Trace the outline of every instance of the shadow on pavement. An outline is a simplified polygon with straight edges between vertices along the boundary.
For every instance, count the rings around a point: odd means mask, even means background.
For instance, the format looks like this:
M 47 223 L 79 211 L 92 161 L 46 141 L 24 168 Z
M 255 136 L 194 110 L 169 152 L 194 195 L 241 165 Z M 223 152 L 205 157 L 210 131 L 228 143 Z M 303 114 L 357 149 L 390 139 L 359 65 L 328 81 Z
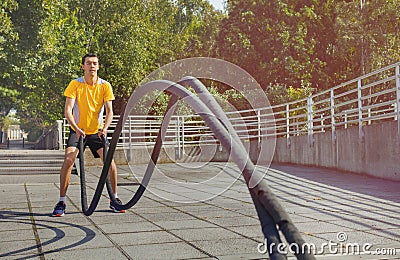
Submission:
M 45 228 L 50 230 L 54 232 L 54 237 L 45 241 L 41 241 L 37 236 L 36 242 L 36 246 L 33 246 L 16 249 L 8 252 L 0 252 L 0 258 L 9 257 L 18 255 L 21 259 L 27 259 L 39 257 L 48 254 L 58 252 L 64 250 L 71 249 L 86 243 L 92 240 L 97 235 L 94 231 L 86 227 L 65 222 L 59 221 L 59 217 L 57 221 L 47 220 L 40 220 L 41 223 L 34 222 L 24 219 L 18 219 L 22 217 L 26 218 L 30 216 L 37 217 L 47 217 L 51 218 L 49 214 L 30 214 L 25 212 L 7 211 L 0 211 L 0 218 L 1 222 L 6 223 L 24 224 L 28 226 L 32 226 L 34 233 L 36 228 Z M 56 224 L 58 225 L 62 224 L 71 227 L 79 229 L 85 233 L 83 238 L 75 242 L 56 249 L 51 250 L 43 252 L 42 250 L 43 246 L 44 246 L 57 242 L 65 237 L 65 232 L 60 229 L 50 224 Z M 28 252 L 35 249 L 39 252 L 34 254 L 29 254 Z

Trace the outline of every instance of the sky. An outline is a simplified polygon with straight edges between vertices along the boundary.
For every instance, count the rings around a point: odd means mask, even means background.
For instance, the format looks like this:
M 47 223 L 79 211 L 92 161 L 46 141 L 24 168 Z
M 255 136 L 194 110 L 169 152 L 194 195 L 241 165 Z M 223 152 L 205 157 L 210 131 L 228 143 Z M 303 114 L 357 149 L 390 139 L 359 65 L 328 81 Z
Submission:
M 223 4 L 224 0 L 209 0 L 209 1 L 215 8 L 219 10 L 223 10 Z

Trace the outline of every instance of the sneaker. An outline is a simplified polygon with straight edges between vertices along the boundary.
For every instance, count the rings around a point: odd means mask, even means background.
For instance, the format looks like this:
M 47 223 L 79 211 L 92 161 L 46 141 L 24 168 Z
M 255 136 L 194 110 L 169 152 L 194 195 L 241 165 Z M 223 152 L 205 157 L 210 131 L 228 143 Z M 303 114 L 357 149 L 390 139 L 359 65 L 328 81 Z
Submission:
M 114 212 L 119 213 L 125 213 L 125 210 L 119 210 L 117 209 L 117 205 L 122 205 L 122 203 L 120 199 L 118 198 L 116 198 L 116 202 L 112 202 L 114 201 L 110 200 L 110 207 Z
M 66 204 L 62 201 L 59 201 L 54 208 L 54 210 L 52 214 L 53 217 L 59 217 L 64 216 L 66 208 Z

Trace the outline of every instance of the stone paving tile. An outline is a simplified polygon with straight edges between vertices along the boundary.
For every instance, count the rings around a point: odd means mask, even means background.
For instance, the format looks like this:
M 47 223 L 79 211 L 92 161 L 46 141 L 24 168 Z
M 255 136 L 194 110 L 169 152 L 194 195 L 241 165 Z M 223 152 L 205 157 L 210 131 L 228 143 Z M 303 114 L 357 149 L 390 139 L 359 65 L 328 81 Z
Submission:
M 242 209 L 233 210 L 227 209 L 226 210 L 240 215 L 245 216 L 251 217 L 252 216 L 256 216 L 256 210 L 254 206 L 255 205 L 248 205 L 248 206 Z
M 151 244 L 141 245 L 135 245 L 125 246 L 121 247 L 134 259 L 153 260 L 178 259 L 196 259 L 209 258 L 209 256 L 204 252 L 193 247 L 186 243 L 182 242 L 178 242 L 174 243 Z
M 209 211 L 202 211 L 198 212 L 196 216 L 201 219 L 222 218 L 231 217 L 241 217 L 244 215 L 242 214 L 227 210 L 211 210 Z
M 263 235 L 261 227 L 259 223 L 256 224 L 258 225 L 249 225 L 243 226 L 245 225 L 240 226 L 228 227 L 228 229 L 236 232 L 243 235 L 244 236 L 255 239 L 259 241 L 263 241 Z
M 283 202 L 283 205 L 286 210 L 289 214 L 296 214 L 300 215 L 309 214 L 314 214 L 320 212 L 327 212 L 331 211 L 326 209 L 327 208 L 309 208 L 297 205 L 285 205 Z
M 110 234 L 109 237 L 119 245 L 123 247 L 124 246 L 139 245 L 146 245 L 166 243 L 170 243 L 181 242 L 182 240 L 165 231 L 151 231 L 149 232 L 138 232 L 126 233 Z
M 33 255 L 34 256 L 38 254 L 37 244 L 35 239 L 31 239 L 25 238 L 26 239 L 15 241 L 3 241 L 1 242 L 0 251 L 0 258 L 9 259 L 13 259 L 22 258 L 25 256 L 29 255 Z
M 379 230 L 384 229 L 388 230 L 395 229 L 399 229 L 400 225 L 398 224 L 391 223 L 386 221 L 366 219 L 364 218 L 353 218 L 355 219 L 347 220 L 342 220 L 326 221 L 334 225 L 346 227 L 351 228 L 351 229 L 360 231 L 367 230 Z M 400 232 L 399 235 L 400 237 Z
M 11 206 L 10 203 L 5 203 L 5 202 L 0 205 L 0 212 L 3 211 L 15 211 L 19 212 L 26 209 L 27 205 L 26 199 L 23 198 L 18 200 L 19 202 L 16 206 L 14 203 Z M 16 201 L 18 201 L 17 200 L 13 200 Z M 1 214 L 0 216 L 1 218 Z
M 98 224 L 104 224 L 117 223 L 115 222 L 122 223 L 128 223 L 133 224 L 146 222 L 148 221 L 144 219 L 137 214 L 129 213 L 132 212 L 138 213 L 137 212 L 131 209 L 127 211 L 129 212 L 128 213 L 122 214 L 109 214 L 112 212 L 106 211 L 100 211 L 102 212 L 97 211 L 88 218 L 92 220 L 92 221 Z M 154 213 L 156 212 L 151 212 Z
M 145 218 L 149 221 L 155 222 L 162 221 L 167 221 L 172 220 L 170 221 L 179 220 L 194 220 L 198 218 L 182 212 L 173 212 L 171 213 L 153 214 L 145 214 Z
M 127 258 L 119 250 L 112 248 L 86 248 L 84 249 L 78 249 L 80 250 L 75 249 L 58 251 L 59 250 L 53 251 L 45 251 L 44 254 L 46 259 L 63 259 L 67 260 L 74 259 L 84 259 L 81 257 L 88 257 L 85 259 L 97 259 L 118 260 Z
M 78 226 L 87 226 L 91 225 L 91 224 L 88 219 L 82 217 L 82 212 L 77 211 L 69 211 L 69 207 L 67 205 L 67 212 L 66 212 L 64 217 L 60 218 L 55 217 L 51 217 L 52 212 L 54 208 L 46 209 L 46 213 L 42 214 L 33 212 L 33 216 L 37 224 L 39 224 L 58 227 L 69 226 L 72 224 Z M 40 226 L 37 228 L 41 228 Z
M 319 211 L 314 212 L 302 213 L 296 213 L 290 214 L 290 216 L 295 215 L 301 216 L 311 220 L 329 221 L 340 220 L 354 219 L 355 217 L 356 216 L 346 214 L 342 214 L 339 212 L 334 212 L 318 210 Z
M 297 223 L 302 223 L 313 222 L 316 220 L 312 219 L 311 219 L 305 216 L 294 214 L 290 214 L 290 216 L 289 216 L 292 222 L 297 225 Z
M 45 240 L 55 238 L 71 237 L 88 236 L 92 236 L 101 235 L 101 232 L 92 226 L 71 225 L 60 228 L 58 227 L 49 227 L 37 229 L 38 234 L 41 240 Z
M 245 204 L 240 203 L 234 198 L 230 198 L 223 196 L 226 194 L 222 194 L 222 195 L 206 202 L 210 205 L 213 205 L 221 207 L 224 207 L 232 209 L 238 208 L 239 209 L 245 206 Z M 250 205 L 252 205 L 251 203 Z
M 346 233 L 347 237 L 346 243 L 356 243 L 361 245 L 366 243 L 373 244 L 393 244 L 394 240 L 390 238 L 385 237 L 380 234 L 375 234 L 365 231 L 354 231 Z M 314 236 L 327 240 L 331 240 L 337 243 L 340 243 L 337 239 L 337 233 L 321 233 Z
M 16 231 L 17 235 L 14 236 L 13 239 L 23 237 L 26 235 L 30 236 L 28 235 L 32 234 L 33 236 L 32 229 L 32 224 L 30 220 L 12 219 L 5 219 L 7 220 L 2 220 L 0 223 L 0 232 L 7 231 Z M 11 239 L 11 237 L 8 238 Z
M 258 218 L 254 217 L 253 218 L 249 217 L 241 216 L 242 217 L 237 217 L 211 218 L 207 218 L 208 221 L 225 227 L 245 226 L 254 225 L 259 225 L 260 222 L 259 222 Z
M 177 230 L 173 230 L 170 232 L 180 237 L 186 241 L 195 241 L 214 240 L 218 241 L 219 239 L 234 238 L 239 239 L 243 238 L 242 236 L 231 231 L 225 229 L 219 228 L 204 228 L 200 229 L 193 229 Z
M 101 229 L 105 232 L 109 234 L 116 234 L 122 231 L 127 233 L 134 232 L 155 231 L 159 231 L 162 229 L 152 223 L 148 222 L 128 223 L 121 223 L 116 221 L 115 223 L 101 224 Z
M 210 210 L 214 209 L 217 210 L 221 208 L 219 207 L 209 203 L 211 202 L 210 201 L 199 203 L 191 203 L 178 205 L 173 207 L 173 209 L 181 211 L 192 211 L 208 209 Z
M 400 229 L 383 229 L 379 230 L 372 230 L 362 231 L 369 234 L 376 235 L 391 239 L 392 241 L 392 243 L 396 243 L 400 242 Z
M 257 252 L 257 247 L 263 238 L 258 218 L 247 188 L 240 178 L 237 182 L 231 175 L 238 176 L 233 164 L 224 165 L 216 163 L 207 165 L 202 170 L 197 163 L 185 166 L 171 164 L 159 165 L 158 169 L 160 173 L 152 179 L 152 190 L 148 189 L 138 203 L 124 214 L 115 214 L 109 208 L 109 201 L 106 189 L 104 189 L 97 210 L 88 218 L 81 213 L 79 179 L 74 174 L 68 192 L 68 213 L 62 218 L 52 218 L 50 215 L 58 197 L 58 179 L 30 175 L 27 183 L 16 181 L 24 179 L 14 178 L 15 184 L 4 184 L 0 181 L 0 194 L 4 198 L 0 204 L 0 256 L 8 259 L 25 258 L 39 258 L 34 232 L 35 228 L 45 259 L 69 259 L 73 258 L 86 259 L 122 259 L 128 257 L 136 259 L 266 259 L 266 255 Z M 395 248 L 400 248 L 400 191 L 398 183 L 341 173 L 332 170 L 280 165 L 265 176 L 271 188 L 301 233 L 305 241 L 320 246 L 330 241 L 337 241 L 338 232 L 345 232 L 349 242 L 372 243 L 377 246 L 391 245 Z M 176 186 L 169 183 L 163 183 L 162 173 L 181 181 L 194 182 L 216 175 L 222 167 L 226 170 L 219 177 L 220 183 L 205 183 L 200 186 L 195 185 L 190 189 L 183 184 Z M 96 187 L 100 167 L 88 167 L 87 186 L 89 201 Z M 123 185 L 118 187 L 118 193 L 125 203 L 136 193 L 137 186 Z M 126 167 L 120 167 L 120 183 L 128 183 Z M 352 259 L 342 255 L 335 255 L 336 259 Z M 328 255 L 319 255 L 316 259 L 328 259 Z M 137 166 L 135 170 L 139 169 L 141 174 L 146 166 Z M 215 196 L 220 190 L 225 190 L 222 194 Z M 400 258 L 400 254 L 387 259 Z M 184 200 L 185 204 L 172 199 Z M 360 259 L 375 259 L 364 256 Z M 283 243 L 287 242 L 282 235 Z M 201 198 L 209 198 L 200 202 Z M 16 202 L 10 206 L 11 200 Z
M 156 225 L 158 225 L 162 228 L 168 230 L 191 229 L 208 228 L 212 228 L 217 226 L 215 224 L 204 221 L 197 219 L 191 219 L 189 220 L 179 220 L 161 221 L 157 221 Z
M 216 241 L 214 240 L 201 240 L 193 242 L 193 244 L 215 256 L 218 258 L 229 255 L 253 254 L 257 254 L 261 257 L 263 255 L 258 253 L 257 248 L 259 242 L 244 238 L 226 238 L 224 237 Z
M 110 240 L 105 236 L 101 234 L 97 234 L 93 235 L 69 236 L 62 237 L 62 239 L 57 238 L 43 242 L 42 247 L 44 252 L 49 251 L 57 250 L 58 251 L 74 249 L 75 250 L 87 249 L 100 248 L 111 248 L 114 246 Z
M 331 233 L 333 232 L 335 233 L 347 231 L 352 231 L 352 229 L 350 228 L 335 225 L 331 223 L 319 221 L 315 221 L 313 222 L 297 223 L 296 226 L 299 230 L 300 231 L 309 234 Z
M 22 175 L 24 176 L 18 175 L 2 175 L 0 179 L 0 185 L 4 185 L 8 186 L 19 185 L 22 183 L 31 184 L 36 184 L 36 180 L 32 180 L 32 177 L 28 175 Z M 39 180 L 43 183 L 53 183 L 58 182 L 59 178 L 59 174 L 53 174 L 49 175 L 41 175 Z
M 0 234 L 0 244 L 4 242 L 12 242 L 24 240 L 30 237 L 32 239 L 34 239 L 34 234 L 32 228 L 28 229 L 23 229 L 18 230 L 19 235 L 17 237 L 16 234 L 16 230 L 14 229 L 1 229 Z

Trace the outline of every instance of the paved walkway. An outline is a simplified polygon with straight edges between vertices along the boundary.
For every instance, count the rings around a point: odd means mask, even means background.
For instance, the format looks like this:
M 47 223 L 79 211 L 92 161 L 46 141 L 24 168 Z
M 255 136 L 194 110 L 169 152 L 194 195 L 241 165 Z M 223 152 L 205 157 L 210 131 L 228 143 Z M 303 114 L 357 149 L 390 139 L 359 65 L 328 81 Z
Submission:
M 105 190 L 95 214 L 87 217 L 80 212 L 79 178 L 73 174 L 68 195 L 67 214 L 62 218 L 51 218 L 50 214 L 58 198 L 58 175 L 5 175 L 0 177 L 0 258 L 9 259 L 267 259 L 260 226 L 246 186 L 242 181 L 234 164 L 212 163 L 203 164 L 191 163 L 187 164 L 169 164 L 159 165 L 142 199 L 125 214 L 116 214 L 109 210 Z M 318 259 L 400 259 L 400 183 L 323 169 L 292 166 L 275 165 L 268 171 L 267 180 L 307 242 L 314 246 Z M 119 167 L 119 197 L 125 202 L 131 198 L 137 188 L 136 179 L 140 179 L 145 167 L 140 165 L 133 168 L 133 172 L 126 166 Z M 89 199 L 97 183 L 97 177 L 100 171 L 100 167 L 87 167 L 87 174 Z M 295 247 L 281 248 L 286 252 Z M 360 251 L 370 251 L 357 253 L 357 244 Z

